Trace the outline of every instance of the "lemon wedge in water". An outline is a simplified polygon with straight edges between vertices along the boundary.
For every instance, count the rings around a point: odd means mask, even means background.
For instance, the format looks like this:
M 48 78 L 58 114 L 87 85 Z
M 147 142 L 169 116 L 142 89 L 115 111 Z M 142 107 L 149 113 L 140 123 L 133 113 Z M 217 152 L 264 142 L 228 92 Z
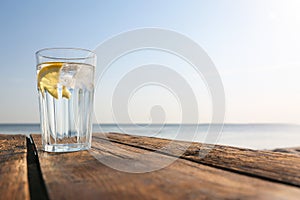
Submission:
M 50 63 L 45 63 L 41 64 L 41 69 L 38 73 L 38 87 L 40 91 L 41 89 L 42 94 L 44 94 L 45 90 L 49 92 L 54 98 L 58 99 L 58 86 L 60 75 L 60 71 L 64 63 L 60 62 L 48 62 Z M 62 86 L 62 97 L 69 99 L 71 95 L 70 91 L 64 86 Z

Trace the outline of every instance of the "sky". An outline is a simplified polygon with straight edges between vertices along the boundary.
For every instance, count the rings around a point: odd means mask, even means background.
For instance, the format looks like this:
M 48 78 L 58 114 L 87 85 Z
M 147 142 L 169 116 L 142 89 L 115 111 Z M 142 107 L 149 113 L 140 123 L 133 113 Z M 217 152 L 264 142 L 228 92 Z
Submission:
M 149 1 L 108 1 L 94 0 L 78 1 L 64 0 L 42 1 L 32 1 L 2 0 L 0 4 L 1 46 L 0 51 L 1 65 L 0 78 L 1 82 L 0 87 L 1 94 L 0 103 L 0 123 L 39 123 L 38 96 L 36 87 L 35 54 L 38 49 L 49 47 L 78 47 L 90 49 L 94 49 L 105 40 L 117 34 L 139 28 L 154 27 L 176 31 L 188 37 L 199 44 L 206 52 L 214 63 L 222 79 L 225 91 L 226 101 L 226 123 L 300 123 L 300 45 L 300 0 L 233 0 L 189 1 L 169 0 L 161 1 L 157 0 Z M 128 110 L 133 121 L 142 122 L 149 122 L 152 107 L 160 104 L 165 108 L 166 120 L 170 123 L 180 122 L 180 109 L 171 94 L 156 86 L 152 86 L 136 92 L 135 96 L 130 101 Z M 191 74 L 187 73 L 188 78 L 197 96 L 200 123 L 208 123 L 211 118 L 211 104 L 209 95 L 202 80 L 192 80 Z M 105 98 L 106 93 L 98 94 L 96 89 L 95 109 L 97 123 L 113 123 L 113 119 L 109 99 L 100 105 L 97 104 L 97 98 Z M 178 70 L 187 71 L 181 61 L 175 62 L 177 58 L 170 58 L 172 64 Z M 157 52 L 150 52 L 153 58 L 158 59 L 168 55 L 155 56 Z M 106 80 L 118 80 L 116 76 L 110 75 Z M 138 53 L 129 57 L 132 61 L 139 57 Z M 115 72 L 124 72 L 124 68 L 119 70 L 116 67 Z M 111 86 L 109 81 L 107 81 L 107 92 Z M 158 95 L 162 98 L 147 98 Z

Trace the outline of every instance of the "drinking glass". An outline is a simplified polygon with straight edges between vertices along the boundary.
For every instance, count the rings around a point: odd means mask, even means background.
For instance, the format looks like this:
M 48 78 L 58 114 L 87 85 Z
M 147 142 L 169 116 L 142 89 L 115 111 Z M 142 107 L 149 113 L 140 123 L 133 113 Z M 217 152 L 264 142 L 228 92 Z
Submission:
M 86 150 L 91 147 L 92 127 L 93 102 L 94 96 L 94 77 L 96 61 L 96 54 L 89 50 L 76 48 L 48 48 L 36 51 L 37 67 L 37 85 L 39 96 L 40 120 L 42 135 L 42 147 L 44 151 L 51 152 L 68 152 L 73 151 Z

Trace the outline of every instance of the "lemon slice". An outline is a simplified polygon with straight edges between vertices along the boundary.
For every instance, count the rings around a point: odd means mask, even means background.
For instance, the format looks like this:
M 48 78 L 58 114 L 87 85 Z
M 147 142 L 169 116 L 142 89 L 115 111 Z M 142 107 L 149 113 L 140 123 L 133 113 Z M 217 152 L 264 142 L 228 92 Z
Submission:
M 63 63 L 61 62 L 50 62 L 48 63 L 44 63 L 41 65 L 41 69 L 38 74 L 38 87 L 44 95 L 45 90 L 49 92 L 54 98 L 58 99 L 58 86 L 60 74 L 60 71 L 63 65 Z M 71 95 L 70 91 L 64 86 L 62 88 L 62 97 L 69 99 Z

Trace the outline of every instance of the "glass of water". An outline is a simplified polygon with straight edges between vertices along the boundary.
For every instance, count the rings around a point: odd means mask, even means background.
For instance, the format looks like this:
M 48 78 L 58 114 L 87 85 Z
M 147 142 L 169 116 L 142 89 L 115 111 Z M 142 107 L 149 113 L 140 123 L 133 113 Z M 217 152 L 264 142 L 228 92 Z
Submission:
M 96 61 L 96 56 L 94 52 L 88 50 L 76 48 L 49 48 L 40 50 L 36 52 L 37 66 L 37 85 L 39 96 L 40 116 L 40 120 L 42 132 L 42 146 L 44 151 L 51 152 L 66 152 L 84 150 L 91 148 L 92 126 L 93 100 L 94 96 L 94 76 Z

